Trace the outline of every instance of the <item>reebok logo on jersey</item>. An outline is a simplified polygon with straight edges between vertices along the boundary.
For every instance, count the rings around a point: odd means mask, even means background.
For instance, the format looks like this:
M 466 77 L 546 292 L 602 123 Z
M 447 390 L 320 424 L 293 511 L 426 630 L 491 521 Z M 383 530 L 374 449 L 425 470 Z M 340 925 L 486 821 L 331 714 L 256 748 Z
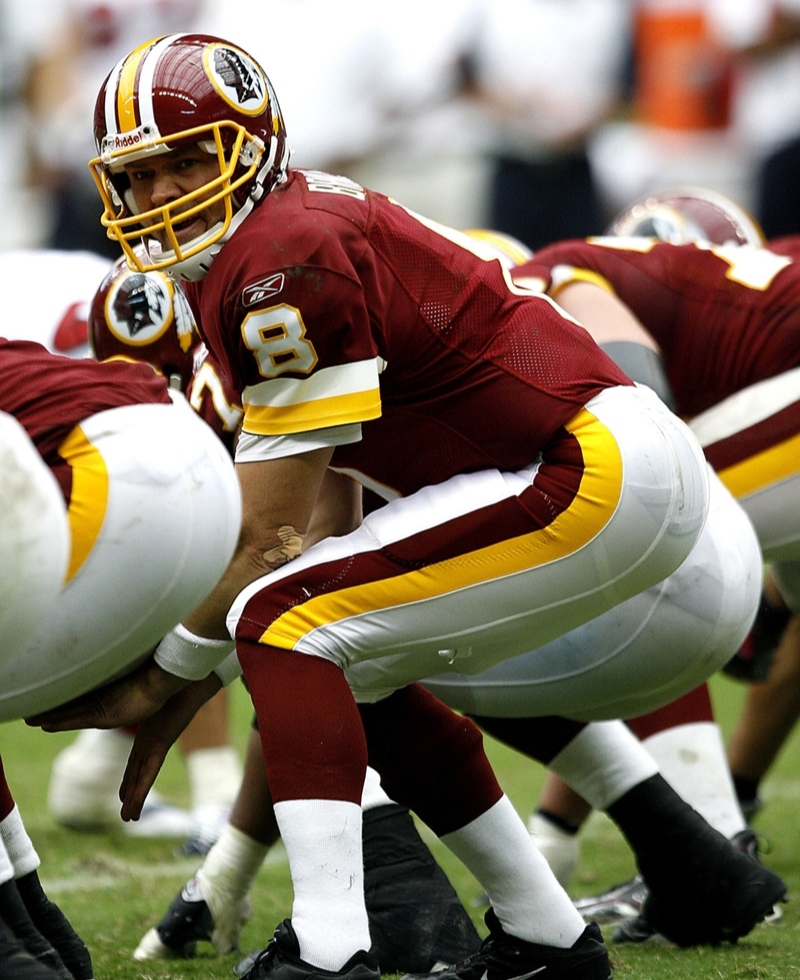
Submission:
M 264 300 L 281 292 L 283 288 L 285 278 L 283 273 L 277 273 L 244 288 L 242 292 L 242 302 L 244 307 L 250 307 L 259 304 Z

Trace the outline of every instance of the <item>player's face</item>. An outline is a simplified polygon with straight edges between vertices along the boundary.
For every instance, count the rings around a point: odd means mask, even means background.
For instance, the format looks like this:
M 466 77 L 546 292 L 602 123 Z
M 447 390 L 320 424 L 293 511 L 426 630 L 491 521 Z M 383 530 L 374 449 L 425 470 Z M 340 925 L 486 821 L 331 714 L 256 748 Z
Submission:
M 216 156 L 208 153 L 195 144 L 191 146 L 130 164 L 125 167 L 138 211 L 143 212 L 162 207 L 173 202 L 219 177 L 219 166 Z M 218 201 L 193 216 L 184 223 L 177 222 L 173 226 L 178 242 L 182 245 L 202 235 L 226 215 L 223 201 Z M 164 247 L 169 247 L 165 233 L 161 231 L 154 234 Z M 187 203 L 183 210 L 188 210 L 204 199 L 202 196 Z

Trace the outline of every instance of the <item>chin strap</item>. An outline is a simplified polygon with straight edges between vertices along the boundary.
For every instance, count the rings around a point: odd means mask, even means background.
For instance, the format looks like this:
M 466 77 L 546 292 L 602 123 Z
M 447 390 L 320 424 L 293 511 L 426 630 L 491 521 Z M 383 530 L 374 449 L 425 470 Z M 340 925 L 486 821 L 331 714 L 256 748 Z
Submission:
M 286 181 L 287 177 L 286 171 L 291 153 L 290 147 L 284 142 L 284 152 L 277 173 L 269 186 L 264 185 L 271 170 L 271 163 L 275 149 L 274 145 L 270 156 L 258 173 L 246 199 L 233 216 L 225 233 L 220 239 L 194 255 L 169 267 L 170 274 L 181 281 L 199 281 L 209 272 L 213 260 L 257 204 L 276 186 Z

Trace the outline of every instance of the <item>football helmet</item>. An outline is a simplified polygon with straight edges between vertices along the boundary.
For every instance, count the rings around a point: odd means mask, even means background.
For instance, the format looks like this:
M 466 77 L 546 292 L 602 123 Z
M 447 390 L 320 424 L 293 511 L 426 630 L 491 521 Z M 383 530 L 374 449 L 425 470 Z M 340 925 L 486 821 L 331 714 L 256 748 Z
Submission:
M 746 210 L 721 193 L 701 188 L 686 187 L 652 193 L 644 196 L 620 212 L 610 224 L 606 234 L 618 236 L 652 237 L 675 244 L 703 241 L 718 245 L 729 243 L 763 246 L 766 238 L 757 222 Z
M 474 239 L 481 242 L 486 246 L 491 257 L 497 258 L 505 268 L 511 269 L 532 259 L 534 254 L 530 248 L 518 239 L 505 233 L 488 229 L 476 228 L 465 230 L 465 234 Z
M 98 154 L 89 164 L 105 207 L 101 220 L 111 238 L 117 238 L 132 267 L 144 272 L 166 268 L 177 278 L 192 280 L 204 277 L 214 256 L 255 204 L 284 179 L 289 153 L 283 118 L 272 85 L 263 70 L 245 51 L 215 36 L 181 33 L 149 40 L 118 62 L 102 84 L 95 106 L 94 133 Z M 138 214 L 125 166 L 193 144 L 217 158 L 219 175 L 202 186 L 160 206 Z M 179 244 L 174 228 L 184 222 L 221 200 L 224 204 L 224 218 L 193 240 Z M 170 245 L 163 248 L 154 235 L 160 232 Z
M 96 360 L 121 359 L 145 362 L 167 377 L 173 385 L 184 391 L 193 374 L 196 349 L 201 343 L 192 312 L 180 286 L 160 271 L 141 272 L 130 268 L 123 256 L 115 264 L 101 284 L 91 303 L 88 318 L 89 346 Z

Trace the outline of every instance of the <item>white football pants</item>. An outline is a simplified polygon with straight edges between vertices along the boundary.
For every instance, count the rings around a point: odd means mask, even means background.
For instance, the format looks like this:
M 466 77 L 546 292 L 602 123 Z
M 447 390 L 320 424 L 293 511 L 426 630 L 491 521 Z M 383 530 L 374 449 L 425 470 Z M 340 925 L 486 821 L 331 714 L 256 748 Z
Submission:
M 45 711 L 131 670 L 142 661 L 160 639 L 204 599 L 225 571 L 236 545 L 241 523 L 241 495 L 232 460 L 221 442 L 178 394 L 172 404 L 143 404 L 107 410 L 90 417 L 76 427 L 58 451 L 72 465 L 72 494 L 68 512 L 71 531 L 71 552 L 66 584 L 52 602 L 49 614 L 22 651 L 0 664 L 0 720 L 22 718 Z

